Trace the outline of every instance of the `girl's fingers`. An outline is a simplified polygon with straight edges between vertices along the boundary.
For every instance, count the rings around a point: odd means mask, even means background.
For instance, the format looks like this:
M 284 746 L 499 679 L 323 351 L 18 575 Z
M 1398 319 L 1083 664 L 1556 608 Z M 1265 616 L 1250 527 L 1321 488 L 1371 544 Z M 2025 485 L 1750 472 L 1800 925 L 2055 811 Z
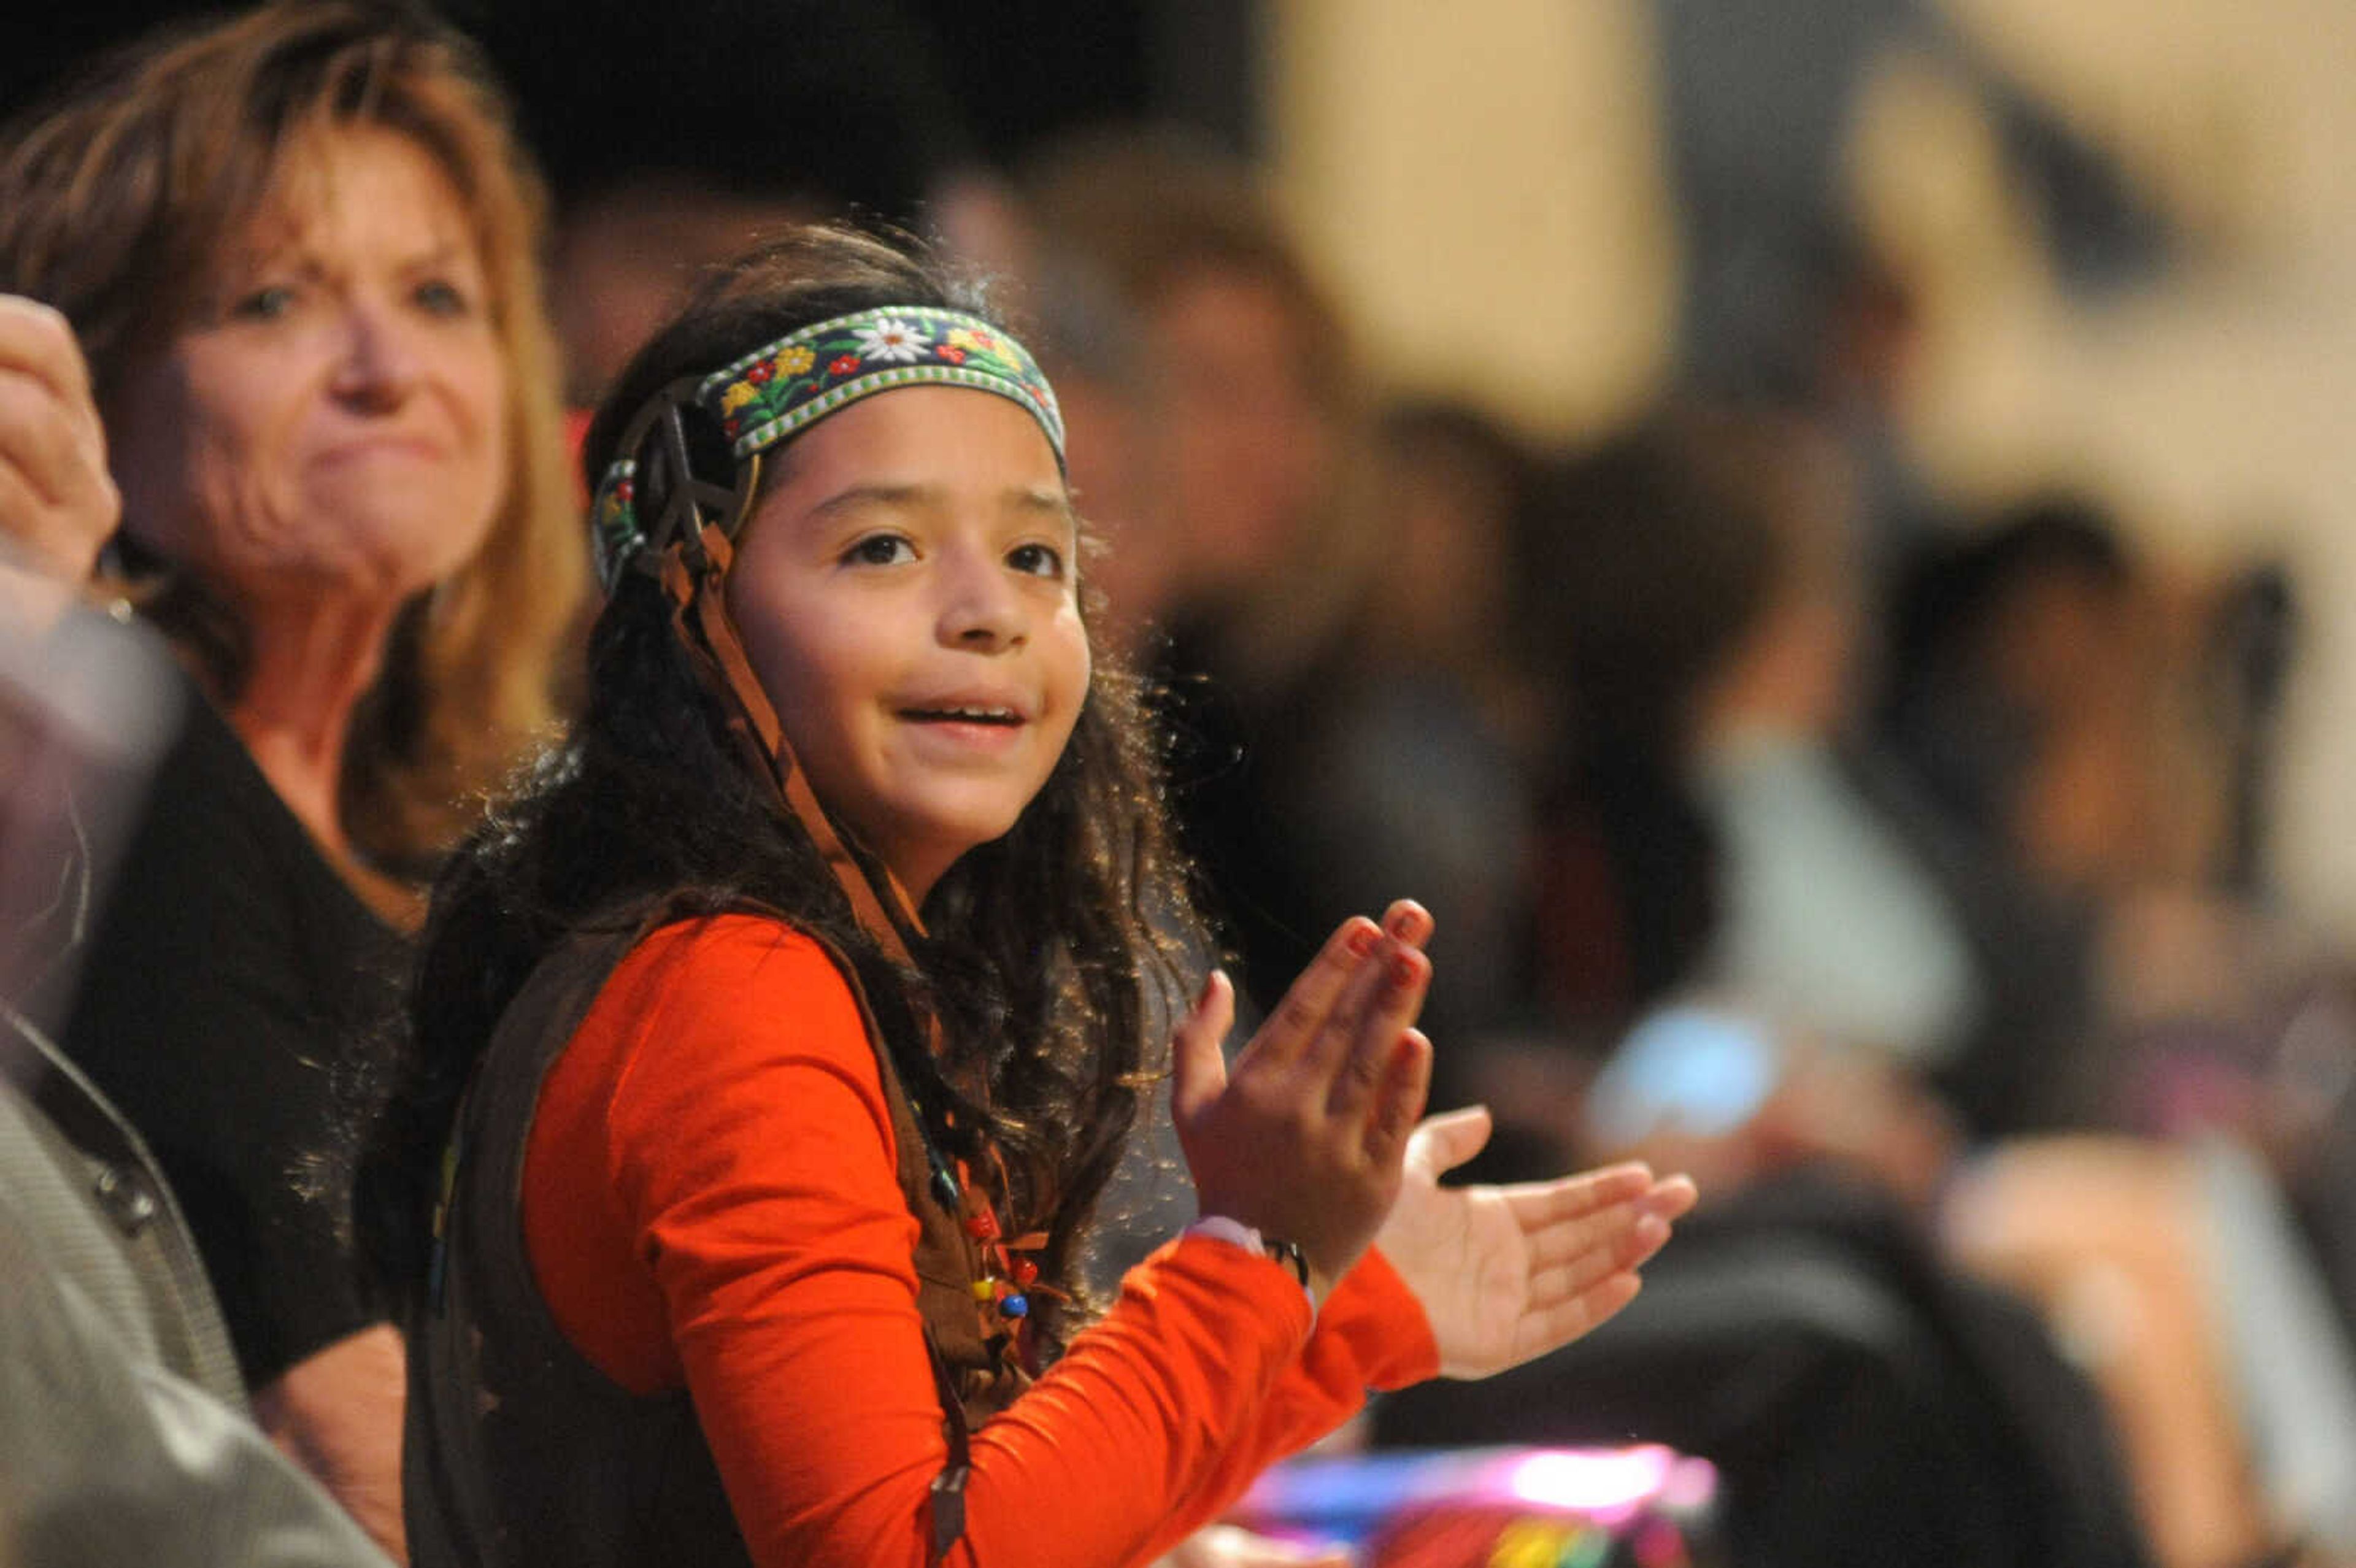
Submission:
M 1359 1040 L 1387 984 L 1392 955 L 1402 950 L 1366 921 L 1366 928 L 1374 932 L 1373 940 L 1362 952 L 1353 952 L 1355 964 L 1316 1029 L 1308 1036 L 1290 1061 L 1298 1070 L 1301 1089 L 1322 1107 L 1335 1076 L 1346 1070 L 1351 1051 Z
M 1434 921 L 1429 911 L 1413 900 L 1400 900 L 1393 902 L 1387 910 L 1381 922 L 1383 931 L 1396 940 L 1409 946 L 1420 948 L 1428 942 L 1434 929 Z
M 1636 1268 L 1658 1253 L 1672 1233 L 1668 1222 L 1633 1205 L 1628 1209 L 1560 1228 L 1532 1241 L 1530 1286 L 1533 1299 L 1555 1297 L 1585 1289 L 1596 1280 L 1614 1272 Z
M 1275 1063 L 1290 1062 L 1311 1051 L 1352 984 L 1382 940 L 1379 930 L 1372 921 L 1355 916 L 1339 927 L 1307 969 L 1293 983 L 1272 1015 L 1256 1033 L 1248 1050 L 1252 1056 Z
M 1680 1173 L 1656 1181 L 1642 1201 L 1647 1211 L 1671 1222 L 1695 1209 L 1698 1200 L 1698 1189 L 1692 1177 Z
M 1362 980 L 1330 1022 L 1321 1047 L 1308 1059 L 1316 1065 L 1332 1064 L 1326 1103 L 1327 1114 L 1344 1122 L 1363 1115 L 1382 1085 L 1398 1040 L 1419 1014 L 1431 973 L 1430 961 L 1416 950 L 1387 941 Z
M 1642 1163 L 1631 1162 L 1547 1181 L 1518 1184 L 1501 1189 L 1507 1208 L 1526 1232 L 1596 1213 L 1645 1196 L 1655 1185 L 1651 1170 Z
M 1415 1128 L 1409 1139 L 1408 1163 L 1435 1179 L 1472 1158 L 1486 1145 L 1493 1130 L 1493 1117 L 1485 1105 L 1474 1105 L 1428 1116 Z
M 1586 1289 L 1526 1313 L 1515 1337 L 1515 1363 L 1573 1341 L 1614 1316 L 1636 1297 L 1641 1288 L 1641 1277 L 1632 1270 L 1613 1274 Z
M 1543 1272 L 1587 1256 L 1601 1255 L 1615 1263 L 1622 1242 L 1633 1232 L 1643 1211 L 1633 1201 L 1601 1211 L 1561 1221 L 1527 1233 L 1529 1265 L 1533 1273 Z
M 1419 1030 L 1410 1028 L 1398 1034 L 1367 1119 L 1363 1147 L 1369 1160 L 1379 1168 L 1389 1168 L 1403 1159 L 1406 1145 L 1423 1112 L 1428 1096 L 1432 1058 L 1430 1040 Z
M 1173 1033 L 1173 1119 L 1182 1127 L 1187 1126 L 1224 1091 L 1227 1078 L 1222 1045 L 1234 1019 L 1233 987 L 1223 971 L 1213 970 L 1193 1007 Z

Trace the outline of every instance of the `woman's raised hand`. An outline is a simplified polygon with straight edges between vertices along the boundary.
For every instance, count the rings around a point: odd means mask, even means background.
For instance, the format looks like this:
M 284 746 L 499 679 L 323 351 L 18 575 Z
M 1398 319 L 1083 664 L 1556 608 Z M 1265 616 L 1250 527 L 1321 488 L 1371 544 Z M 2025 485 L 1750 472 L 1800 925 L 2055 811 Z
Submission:
M 1301 1246 L 1322 1291 L 1345 1273 L 1373 1239 L 1398 1195 L 1408 1137 L 1421 1112 L 1429 1084 L 1431 1045 L 1413 1026 L 1429 985 L 1431 965 L 1416 944 L 1430 923 L 1403 918 L 1395 905 L 1388 932 L 1363 917 L 1344 922 L 1228 1069 L 1220 1048 L 1234 1016 L 1233 990 L 1225 976 L 1215 972 L 1174 1036 L 1173 1113 L 1204 1214 L 1226 1216 Z
M 76 585 L 89 579 L 102 546 L 117 527 L 122 502 L 108 472 L 104 438 L 80 347 L 66 318 L 45 304 L 0 293 L 0 558 L 18 571 Z
M 1615 1314 L 1639 1292 L 1637 1268 L 1667 1241 L 1671 1222 L 1692 1208 L 1695 1185 L 1682 1175 L 1657 1180 L 1643 1164 L 1626 1164 L 1547 1181 L 1509 1186 L 1441 1187 L 1438 1179 L 1481 1150 L 1492 1131 L 1488 1111 L 1475 1107 L 1432 1116 L 1416 1128 L 1408 1144 L 1404 1185 L 1376 1242 L 1418 1299 L 1438 1342 L 1441 1374 L 1460 1378 L 1489 1376 L 1571 1341 Z

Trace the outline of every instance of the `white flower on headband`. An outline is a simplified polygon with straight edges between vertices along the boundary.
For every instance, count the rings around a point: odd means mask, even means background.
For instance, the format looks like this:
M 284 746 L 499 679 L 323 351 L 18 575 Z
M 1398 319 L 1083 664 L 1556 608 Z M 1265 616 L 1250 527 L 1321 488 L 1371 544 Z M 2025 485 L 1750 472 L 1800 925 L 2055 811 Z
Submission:
M 919 359 L 929 340 L 914 326 L 895 318 L 885 318 L 870 326 L 859 327 L 857 332 L 862 356 L 867 359 L 888 362 L 913 362 Z

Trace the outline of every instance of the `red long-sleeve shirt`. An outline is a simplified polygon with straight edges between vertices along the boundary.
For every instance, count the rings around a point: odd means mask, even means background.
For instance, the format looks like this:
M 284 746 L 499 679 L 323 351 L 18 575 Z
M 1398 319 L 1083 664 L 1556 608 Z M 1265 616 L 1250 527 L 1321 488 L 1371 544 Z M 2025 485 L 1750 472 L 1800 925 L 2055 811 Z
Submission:
M 809 1567 L 925 1561 L 927 1487 L 945 1463 L 939 1404 L 922 1336 L 912 1260 L 917 1230 L 895 1179 L 895 1148 L 877 1067 L 851 993 L 823 951 L 789 927 L 753 916 L 723 916 L 670 925 L 648 937 L 618 967 L 544 1083 L 526 1156 L 522 1220 L 534 1275 L 561 1329 L 594 1366 L 637 1392 L 688 1386 L 755 1563 Z M 1414 1298 L 1379 1254 L 1368 1254 L 1312 1319 L 1298 1284 L 1278 1264 L 1215 1239 L 1173 1242 L 1130 1274 L 1117 1302 L 1017 1403 L 974 1433 L 962 1561 L 1051 1568 L 1131 1563 L 1165 1548 L 1232 1502 L 1263 1466 L 1332 1429 L 1358 1407 L 1367 1387 L 1398 1387 L 1436 1371 L 1437 1349 Z

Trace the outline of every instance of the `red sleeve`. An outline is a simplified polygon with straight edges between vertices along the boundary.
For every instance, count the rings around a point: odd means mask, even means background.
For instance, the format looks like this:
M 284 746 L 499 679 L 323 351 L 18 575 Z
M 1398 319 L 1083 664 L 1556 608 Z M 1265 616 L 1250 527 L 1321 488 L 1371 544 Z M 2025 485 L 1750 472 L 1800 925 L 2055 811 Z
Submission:
M 893 1139 L 873 1055 L 849 988 L 816 944 L 769 921 L 731 916 L 665 928 L 617 969 L 542 1093 L 543 1113 L 574 1056 L 606 1068 L 601 1096 L 573 1103 L 596 1104 L 600 1139 L 562 1136 L 564 1117 L 535 1129 L 526 1168 L 527 1240 L 556 1318 L 595 1360 L 600 1303 L 584 1272 L 547 1268 L 531 1214 L 609 1212 L 631 1240 L 632 1264 L 650 1285 L 754 1559 L 764 1565 L 923 1563 L 928 1488 L 946 1455 L 910 1264 L 917 1232 L 895 1181 Z M 1013 1407 L 975 1432 L 964 1558 L 1040 1568 L 1130 1562 L 1230 1503 L 1269 1458 L 1315 1435 L 1355 1409 L 1368 1373 L 1402 1371 L 1430 1335 L 1398 1333 L 1398 1301 L 1372 1284 L 1344 1283 L 1314 1338 L 1299 1288 L 1279 1265 L 1214 1240 L 1176 1242 L 1130 1275 L 1119 1299 Z M 599 1146 L 595 1170 L 557 1157 L 587 1141 Z
M 1340 1284 L 1320 1311 L 1317 1327 L 1304 1355 L 1304 1371 L 1330 1365 L 1348 1368 L 1361 1389 L 1392 1391 L 1428 1380 L 1439 1374 L 1439 1349 L 1419 1302 L 1380 1250 L 1369 1250 Z
M 1301 1356 L 1284 1372 L 1244 1438 L 1229 1445 L 1201 1487 L 1196 1508 L 1173 1518 L 1150 1548 L 1153 1555 L 1165 1552 L 1242 1496 L 1264 1468 L 1333 1431 L 1360 1409 L 1367 1389 L 1396 1389 L 1435 1376 L 1438 1371 L 1438 1349 L 1419 1303 L 1385 1257 L 1371 1250 L 1319 1307 L 1316 1327 Z

